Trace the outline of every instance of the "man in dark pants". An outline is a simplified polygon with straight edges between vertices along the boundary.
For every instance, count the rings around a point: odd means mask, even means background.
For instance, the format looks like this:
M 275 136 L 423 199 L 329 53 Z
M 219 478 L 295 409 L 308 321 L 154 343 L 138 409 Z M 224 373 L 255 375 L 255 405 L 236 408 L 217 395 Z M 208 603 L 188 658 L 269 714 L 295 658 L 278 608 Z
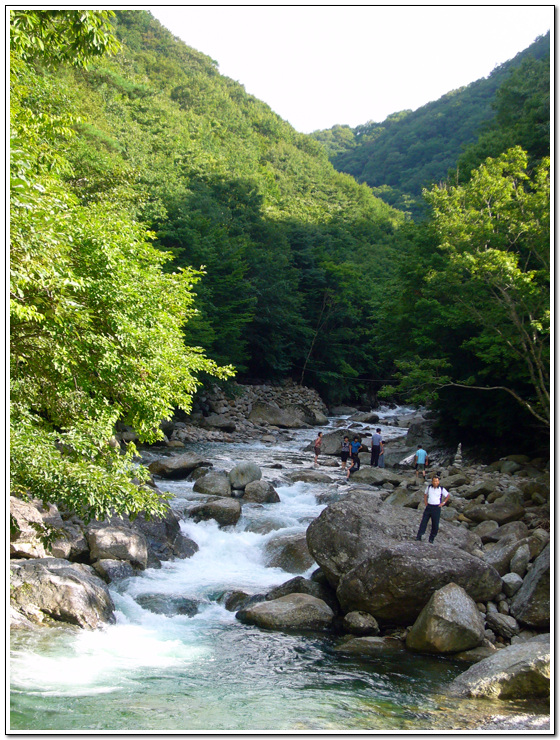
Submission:
M 433 543 L 438 531 L 441 509 L 445 505 L 449 499 L 449 492 L 444 488 L 440 486 L 439 477 L 436 473 L 432 478 L 432 483 L 426 489 L 424 496 L 425 507 L 416 539 L 421 542 L 422 537 L 426 531 L 428 522 L 431 518 L 431 528 L 428 542 Z
M 377 428 L 375 434 L 374 432 L 372 436 L 371 459 L 371 466 L 378 467 L 379 456 L 380 454 L 382 441 L 381 430 L 380 428 Z

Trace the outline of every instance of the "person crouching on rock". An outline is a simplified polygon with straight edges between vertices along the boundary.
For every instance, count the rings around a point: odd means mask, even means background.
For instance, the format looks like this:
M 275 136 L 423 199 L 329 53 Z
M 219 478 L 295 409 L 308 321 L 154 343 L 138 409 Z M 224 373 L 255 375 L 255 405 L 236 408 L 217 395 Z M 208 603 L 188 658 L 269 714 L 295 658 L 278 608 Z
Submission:
M 427 486 L 424 495 L 424 501 L 425 507 L 419 529 L 415 540 L 421 541 L 424 534 L 426 532 L 428 521 L 431 520 L 431 528 L 428 542 L 433 543 L 438 532 L 441 509 L 449 499 L 449 492 L 444 488 L 440 486 L 439 477 L 436 473 L 432 478 L 431 484 Z
M 349 479 L 351 475 L 352 474 L 357 471 L 360 467 L 360 463 L 359 458 L 357 460 L 353 459 L 352 461 L 352 465 L 347 469 L 346 474 L 346 478 Z
M 321 453 L 321 449 L 323 433 L 319 432 L 317 438 L 314 443 L 314 454 L 315 452 L 314 465 L 316 466 L 318 462 L 318 457 Z

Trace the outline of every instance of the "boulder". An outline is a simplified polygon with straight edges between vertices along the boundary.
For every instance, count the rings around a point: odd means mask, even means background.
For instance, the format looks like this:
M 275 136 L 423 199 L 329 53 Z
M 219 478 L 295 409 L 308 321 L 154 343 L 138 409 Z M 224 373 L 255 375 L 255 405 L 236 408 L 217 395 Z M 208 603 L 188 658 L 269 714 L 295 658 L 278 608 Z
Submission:
M 364 656 L 374 656 L 381 657 L 389 652 L 404 652 L 404 645 L 401 640 L 390 637 L 368 636 L 361 636 L 357 637 L 347 637 L 335 646 L 335 652 L 353 655 Z
M 297 482 L 314 483 L 331 483 L 332 479 L 328 474 L 319 472 L 314 470 L 302 470 L 290 473 L 286 475 L 286 478 L 293 483 Z
M 144 608 L 154 613 L 161 614 L 166 616 L 185 615 L 190 617 L 195 616 L 198 612 L 198 603 L 194 600 L 185 597 L 166 594 L 142 594 L 135 597 L 136 602 Z
M 232 489 L 244 489 L 249 483 L 261 480 L 262 476 L 262 471 L 255 463 L 249 462 L 240 462 L 230 471 L 228 477 Z
M 374 636 L 378 635 L 380 630 L 376 619 L 371 615 L 365 612 L 359 611 L 354 611 L 346 614 L 344 617 L 342 624 L 342 629 L 346 632 L 358 636 Z
M 241 505 L 239 501 L 233 498 L 213 497 L 209 497 L 208 500 L 190 507 L 186 512 L 188 516 L 196 522 L 214 519 L 220 527 L 232 526 L 237 523 L 241 515 Z
M 309 569 L 314 563 L 313 557 L 311 555 L 308 548 L 306 538 L 304 533 L 300 534 L 285 534 L 276 536 L 269 540 L 265 547 L 266 565 L 269 567 L 277 567 L 289 573 L 302 573 Z
M 359 412 L 351 414 L 350 421 L 360 422 L 366 424 L 372 424 L 379 423 L 380 420 L 379 415 L 373 412 Z
M 252 410 L 249 415 L 249 420 L 254 424 L 258 424 L 290 429 L 297 429 L 306 427 L 307 425 L 301 418 L 301 416 L 293 410 L 283 409 L 264 403 L 259 403 L 254 405 Z
M 272 589 L 266 595 L 266 600 L 270 601 L 294 593 L 305 593 L 313 596 L 325 602 L 332 609 L 334 613 L 338 613 L 340 609 L 334 590 L 327 584 L 320 583 L 300 576 L 296 576 L 283 584 Z
M 63 520 L 56 505 L 52 504 L 46 505 L 38 499 L 28 500 L 10 496 L 10 557 L 19 558 L 45 557 L 50 556 L 73 560 L 88 561 L 88 547 L 84 535 L 82 527 L 74 522 L 80 521 L 73 517 L 71 522 Z
M 434 592 L 452 582 L 463 588 L 474 601 L 489 601 L 501 591 L 501 579 L 498 573 L 477 557 L 455 547 L 418 542 L 402 542 L 379 548 L 373 557 L 367 557 L 341 577 L 337 590 L 337 597 L 344 612 L 359 610 L 365 611 L 379 619 L 397 624 L 408 624 L 415 620 Z
M 201 493 L 213 496 L 231 497 L 232 489 L 228 475 L 222 471 L 211 471 L 196 480 L 193 487 L 193 492 Z
M 486 616 L 486 626 L 496 634 L 508 640 L 519 633 L 520 629 L 519 625 L 515 619 L 509 615 L 495 612 L 489 612 Z
M 477 534 L 481 539 L 484 544 L 489 541 L 493 541 L 492 538 L 493 534 L 499 529 L 498 523 L 492 520 L 486 520 L 481 522 L 472 529 L 473 533 Z
M 490 533 L 486 539 L 486 541 L 497 542 L 506 536 L 514 535 L 517 540 L 520 540 L 527 537 L 529 533 L 529 529 L 525 523 L 521 521 L 513 521 L 497 527 Z M 477 526 L 481 527 L 484 523 L 484 522 Z
M 480 522 L 488 520 L 492 520 L 496 522 L 500 525 L 520 519 L 524 516 L 525 510 L 523 506 L 513 503 L 503 502 L 505 503 L 497 503 L 481 505 L 476 505 L 465 509 L 464 514 L 471 520 L 475 522 Z
M 550 622 L 550 544 L 546 547 L 534 562 L 532 568 L 525 577 L 522 585 L 511 600 L 510 609 L 512 615 L 521 623 L 533 627 L 543 628 L 549 626 Z
M 135 576 L 139 572 L 138 568 L 133 567 L 130 561 L 109 559 L 103 559 L 94 562 L 92 567 L 96 572 L 105 582 L 109 583 L 116 580 L 120 580 Z
M 481 494 L 485 497 L 490 494 L 496 489 L 496 485 L 493 481 L 487 480 L 469 486 L 460 493 L 462 497 L 469 500 L 478 498 Z
M 510 562 L 520 543 L 516 540 L 514 535 L 508 535 L 493 545 L 485 545 L 485 560 L 503 576 L 510 571 Z
M 528 542 L 526 542 L 520 545 L 512 556 L 510 563 L 510 568 L 511 572 L 516 573 L 523 578 L 527 572 L 529 563 L 531 559 L 531 554 Z
M 45 558 L 48 553 L 42 538 L 48 533 L 38 508 L 40 501 L 29 501 L 10 496 L 10 557 L 17 558 Z
M 256 481 L 253 481 L 247 484 L 244 490 L 243 500 L 244 502 L 267 503 L 275 503 L 280 502 L 280 498 L 274 487 L 267 481 L 260 480 Z
M 498 651 L 493 655 L 479 662 L 457 677 L 448 687 L 450 694 L 466 697 L 482 697 L 492 699 L 507 699 L 511 700 L 544 697 L 550 695 L 550 643 L 534 638 L 524 643 L 517 643 Z
M 229 433 L 235 432 L 237 427 L 233 419 L 224 415 L 215 413 L 201 419 L 200 426 L 205 429 L 217 429 Z
M 369 557 L 375 557 L 378 552 L 388 545 L 414 541 L 420 522 L 420 513 L 414 510 L 383 503 L 378 493 L 359 491 L 351 493 L 342 500 L 329 505 L 307 528 L 307 540 L 310 552 L 325 573 L 332 585 L 336 587 L 341 576 Z M 452 545 L 468 553 L 479 549 L 481 545 L 480 538 L 461 527 L 441 522 L 437 542 L 443 545 Z
M 199 550 L 198 546 L 194 541 L 183 534 L 180 527 L 180 519 L 177 513 L 169 508 L 163 516 L 156 516 L 148 518 L 141 513 L 130 523 L 130 527 L 144 536 L 148 549 L 148 567 L 158 567 L 162 561 L 169 560 L 176 558 L 182 559 L 189 558 Z
M 449 491 L 455 488 L 468 485 L 470 482 L 469 478 L 463 473 L 459 473 L 451 475 L 444 475 L 441 480 L 441 485 Z
M 322 454 L 327 455 L 340 455 L 341 449 L 341 445 L 345 436 L 348 436 L 351 441 L 354 435 L 355 436 L 353 431 L 347 428 L 343 428 L 324 433 L 323 435 L 321 447 Z M 313 451 L 313 441 L 304 448 L 304 451 Z M 357 436 L 361 439 L 361 435 Z
M 236 612 L 236 618 L 244 624 L 251 624 L 267 629 L 284 631 L 317 630 L 322 630 L 330 628 L 334 618 L 334 614 L 328 605 L 323 601 L 309 594 L 295 593 L 273 600 L 259 603 Z
M 84 564 L 72 563 L 62 559 L 52 558 L 39 558 L 41 559 L 11 561 L 10 604 L 30 622 L 50 624 L 61 622 L 90 629 L 94 629 L 106 623 L 114 623 L 114 605 L 106 585 L 95 573 L 92 567 Z
M 413 509 L 418 509 L 419 506 L 423 505 L 424 496 L 423 491 L 419 490 L 419 489 L 411 491 L 405 488 L 398 488 L 389 494 L 389 496 L 383 500 L 387 504 L 395 506 L 400 506 Z
M 172 455 L 158 459 L 149 464 L 148 468 L 152 474 L 168 479 L 184 479 L 195 469 L 204 466 L 210 466 L 209 462 L 205 460 L 195 453 L 189 452 L 180 455 Z
M 465 590 L 454 583 L 448 583 L 447 585 L 433 593 L 405 638 L 407 648 L 413 651 L 440 654 L 460 652 L 478 647 L 483 643 L 485 627 L 484 620 L 475 603 Z
M 144 535 L 125 526 L 106 525 L 95 521 L 86 528 L 86 538 L 89 544 L 91 561 L 106 559 L 128 561 L 134 566 L 144 570 L 147 566 L 148 560 L 147 544 Z
M 375 468 L 368 465 L 362 467 L 352 475 L 352 481 L 358 483 L 364 483 L 369 485 L 380 486 L 386 483 L 390 483 L 395 486 L 399 486 L 403 480 L 403 476 L 385 468 Z
M 523 583 L 523 579 L 520 575 L 516 573 L 511 572 L 506 574 L 502 578 L 502 589 L 506 596 L 507 597 L 512 597 L 519 589 Z

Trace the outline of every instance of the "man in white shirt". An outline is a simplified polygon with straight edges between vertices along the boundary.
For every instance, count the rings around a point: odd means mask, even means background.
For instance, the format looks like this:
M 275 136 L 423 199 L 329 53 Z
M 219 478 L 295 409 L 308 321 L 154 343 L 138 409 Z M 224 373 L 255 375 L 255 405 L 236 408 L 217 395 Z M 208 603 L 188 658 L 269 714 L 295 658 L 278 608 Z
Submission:
M 439 477 L 436 473 L 432 478 L 432 483 L 427 486 L 424 495 L 424 501 L 425 507 L 416 539 L 420 542 L 427 528 L 428 521 L 431 520 L 431 528 L 428 542 L 433 543 L 438 531 L 441 509 L 445 505 L 449 499 L 449 492 L 444 488 L 440 486 Z

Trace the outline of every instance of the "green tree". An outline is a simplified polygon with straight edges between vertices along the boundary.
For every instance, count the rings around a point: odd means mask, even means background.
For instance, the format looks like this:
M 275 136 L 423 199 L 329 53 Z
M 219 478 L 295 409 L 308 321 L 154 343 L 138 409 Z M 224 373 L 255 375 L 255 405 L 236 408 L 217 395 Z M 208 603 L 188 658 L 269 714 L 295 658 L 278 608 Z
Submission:
M 47 36 L 53 45 L 64 40 L 64 13 L 56 16 L 56 33 L 29 35 L 27 44 L 20 37 L 35 19 L 31 11 L 26 17 L 28 25 L 16 24 L 19 35 L 12 61 L 11 96 L 12 109 L 10 318 L 11 322 L 11 490 L 17 495 L 30 495 L 62 505 L 88 519 L 116 513 L 162 512 L 166 498 L 146 486 L 147 471 L 135 463 L 134 444 L 123 454 L 111 441 L 117 421 L 133 426 L 143 442 L 163 438 L 158 424 L 178 406 L 188 411 L 202 372 L 225 378 L 233 373 L 230 367 L 220 368 L 199 349 L 184 347 L 184 325 L 194 314 L 193 289 L 201 274 L 191 269 L 164 271 L 162 266 L 172 258 L 151 246 L 152 234 L 117 204 L 80 202 L 64 179 L 72 170 L 60 150 L 60 142 L 72 138 L 71 119 L 62 96 L 57 101 L 56 86 L 27 63 L 34 43 Z M 30 96 L 48 100 L 50 92 L 57 115 L 47 107 L 38 115 L 31 115 L 27 106 Z M 80 49 L 86 62 L 90 46 L 82 38 Z M 57 46 L 49 46 L 47 57 L 57 58 Z M 77 21 L 72 12 L 68 19 L 71 34 Z M 95 38 L 90 45 L 99 48 Z
M 439 253 L 427 263 L 419 298 L 414 305 L 415 310 L 425 305 L 424 316 L 417 316 L 416 354 L 398 363 L 400 382 L 397 388 L 416 401 L 434 401 L 442 388 L 453 386 L 486 393 L 507 392 L 544 427 L 550 423 L 549 392 L 550 263 L 549 258 L 549 165 L 546 157 L 531 178 L 528 173 L 527 154 L 517 147 L 480 166 L 466 184 L 458 186 L 437 186 L 425 195 L 433 210 L 431 226 Z M 455 342 L 446 343 L 445 329 L 455 334 Z

